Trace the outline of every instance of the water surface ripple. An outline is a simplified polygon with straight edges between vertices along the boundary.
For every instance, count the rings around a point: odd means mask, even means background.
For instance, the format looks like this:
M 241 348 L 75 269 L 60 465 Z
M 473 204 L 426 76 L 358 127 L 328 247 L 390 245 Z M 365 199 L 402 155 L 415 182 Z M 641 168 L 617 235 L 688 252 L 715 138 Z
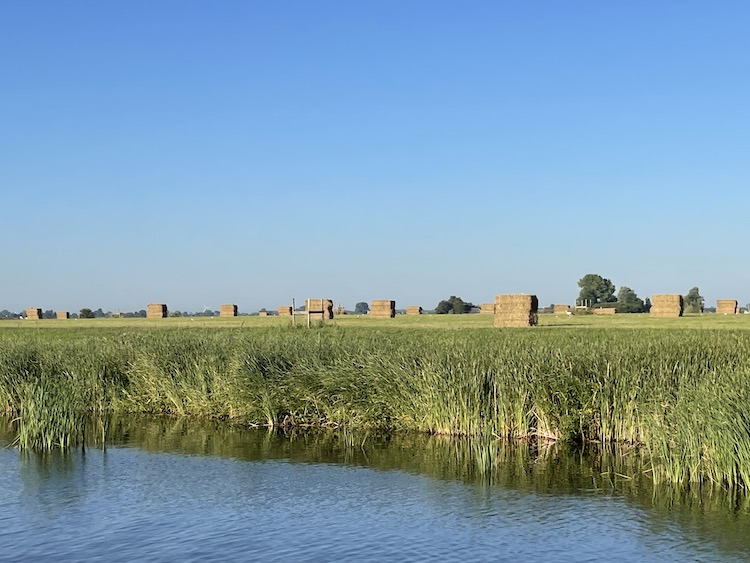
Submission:
M 14 449 L 0 449 L 0 559 L 18 561 L 226 561 L 230 560 L 299 561 L 532 561 L 741 561 L 750 560 L 750 516 L 745 508 L 727 507 L 720 502 L 659 500 L 657 492 L 605 486 L 577 461 L 549 463 L 540 468 L 538 459 L 501 461 L 516 468 L 491 478 L 464 463 L 470 456 L 452 441 L 431 442 L 415 437 L 362 445 L 343 440 L 311 437 L 296 440 L 232 429 L 230 438 L 203 429 L 198 447 L 195 434 L 185 427 L 172 436 L 163 426 L 148 435 L 124 437 L 117 445 L 44 455 L 24 454 Z M 180 438 L 190 446 L 179 447 Z

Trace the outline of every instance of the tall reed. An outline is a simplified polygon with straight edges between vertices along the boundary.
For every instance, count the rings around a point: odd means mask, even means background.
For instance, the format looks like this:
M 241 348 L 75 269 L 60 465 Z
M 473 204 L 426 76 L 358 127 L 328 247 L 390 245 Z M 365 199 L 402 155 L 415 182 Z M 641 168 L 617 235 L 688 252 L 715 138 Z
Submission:
M 73 337 L 51 332 L 0 335 L 0 399 L 3 409 L 18 419 L 21 446 L 40 448 L 75 445 L 86 432 L 85 417 L 98 413 L 145 413 L 227 419 L 250 425 L 301 427 L 310 426 L 394 430 L 410 429 L 435 434 L 513 439 L 533 438 L 575 442 L 630 443 L 642 445 L 650 456 L 654 480 L 689 483 L 712 482 L 731 487 L 750 486 L 750 418 L 744 409 L 750 396 L 750 343 L 742 331 L 611 330 L 460 330 L 372 329 L 325 327 L 310 331 L 279 327 L 264 329 L 138 329 L 125 334 L 83 330 Z

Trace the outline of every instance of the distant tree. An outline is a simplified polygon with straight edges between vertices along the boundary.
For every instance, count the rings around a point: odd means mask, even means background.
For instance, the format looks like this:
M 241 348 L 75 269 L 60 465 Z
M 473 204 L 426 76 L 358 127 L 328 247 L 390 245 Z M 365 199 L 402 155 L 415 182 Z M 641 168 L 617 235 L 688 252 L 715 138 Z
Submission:
M 636 294 L 633 290 L 626 286 L 621 286 L 617 296 L 617 304 L 616 309 L 618 313 L 637 313 L 644 312 L 645 306 L 644 302 Z
M 54 311 L 50 310 L 45 310 L 43 313 L 42 318 L 45 319 L 54 319 L 56 318 L 56 314 Z
M 169 313 L 170 318 L 171 317 L 181 317 L 183 316 L 181 312 L 178 310 L 176 310 Z
M 453 295 L 448 298 L 450 299 L 440 301 L 435 310 L 435 314 L 461 314 L 468 313 L 474 305 L 471 303 L 464 301 L 459 297 Z
M 615 287 L 611 280 L 604 278 L 597 274 L 587 274 L 578 281 L 578 285 L 581 289 L 579 295 L 579 300 L 586 300 L 593 304 L 600 303 L 613 302 L 617 301 L 614 295 Z
M 358 302 L 355 306 L 354 313 L 359 315 L 366 314 L 369 312 L 369 306 L 367 302 Z
M 94 312 L 89 308 L 82 308 L 79 313 L 79 317 L 83 319 L 90 319 L 95 318 Z
M 147 311 L 142 309 L 135 314 L 136 317 L 145 318 L 147 317 Z
M 107 316 L 106 315 L 101 308 L 96 309 L 98 310 L 93 311 L 94 317 L 97 318 L 104 318 Z
M 694 287 L 690 289 L 687 295 L 684 296 L 685 312 L 692 313 L 699 313 L 703 311 L 704 303 L 704 298 L 700 295 L 698 287 Z
M 452 305 L 449 301 L 445 300 L 441 300 L 438 304 L 434 310 L 435 314 L 447 314 L 452 312 Z

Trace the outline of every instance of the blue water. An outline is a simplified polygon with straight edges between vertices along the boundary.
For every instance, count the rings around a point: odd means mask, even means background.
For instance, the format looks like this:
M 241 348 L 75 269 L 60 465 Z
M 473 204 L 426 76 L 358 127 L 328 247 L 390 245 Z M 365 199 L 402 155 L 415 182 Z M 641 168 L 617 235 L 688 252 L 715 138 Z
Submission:
M 182 437 L 191 444 L 179 452 L 180 436 L 123 439 L 118 445 L 47 455 L 25 455 L 14 449 L 0 450 L 0 560 L 25 561 L 405 561 L 750 561 L 750 515 L 744 510 L 648 503 L 639 497 L 593 483 L 586 489 L 586 466 L 558 470 L 571 486 L 549 479 L 557 464 L 551 464 L 540 474 L 541 484 L 524 478 L 524 467 L 511 486 L 466 477 L 465 468 L 444 469 L 439 460 L 444 451 L 435 445 L 418 452 L 420 440 L 372 446 L 368 465 L 368 446 L 338 449 L 339 461 L 330 460 L 337 452 L 315 440 L 262 439 L 248 430 L 223 443 L 221 437 L 202 435 L 203 444 L 197 447 L 188 427 Z M 242 455 L 245 435 L 249 451 Z

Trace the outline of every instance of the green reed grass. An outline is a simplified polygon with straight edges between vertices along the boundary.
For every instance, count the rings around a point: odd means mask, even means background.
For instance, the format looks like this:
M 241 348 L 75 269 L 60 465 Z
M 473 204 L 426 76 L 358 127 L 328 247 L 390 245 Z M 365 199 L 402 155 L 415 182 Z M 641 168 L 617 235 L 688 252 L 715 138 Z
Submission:
M 732 487 L 750 486 L 750 417 L 744 412 L 750 398 L 750 341 L 745 330 L 560 329 L 552 327 L 533 330 L 496 330 L 492 329 L 432 330 L 327 327 L 309 331 L 279 326 L 262 329 L 142 328 L 124 333 L 118 331 L 78 330 L 74 338 L 62 331 L 6 331 L 0 334 L 0 399 L 3 409 L 18 420 L 20 446 L 27 448 L 67 447 L 82 441 L 87 432 L 85 421 L 96 413 L 146 413 L 234 420 L 239 423 L 275 427 L 324 427 L 385 430 L 416 430 L 432 434 L 480 437 L 485 440 L 475 455 L 487 457 L 490 439 L 540 438 L 560 441 L 639 444 L 649 455 L 653 480 L 696 484 L 710 482 Z

